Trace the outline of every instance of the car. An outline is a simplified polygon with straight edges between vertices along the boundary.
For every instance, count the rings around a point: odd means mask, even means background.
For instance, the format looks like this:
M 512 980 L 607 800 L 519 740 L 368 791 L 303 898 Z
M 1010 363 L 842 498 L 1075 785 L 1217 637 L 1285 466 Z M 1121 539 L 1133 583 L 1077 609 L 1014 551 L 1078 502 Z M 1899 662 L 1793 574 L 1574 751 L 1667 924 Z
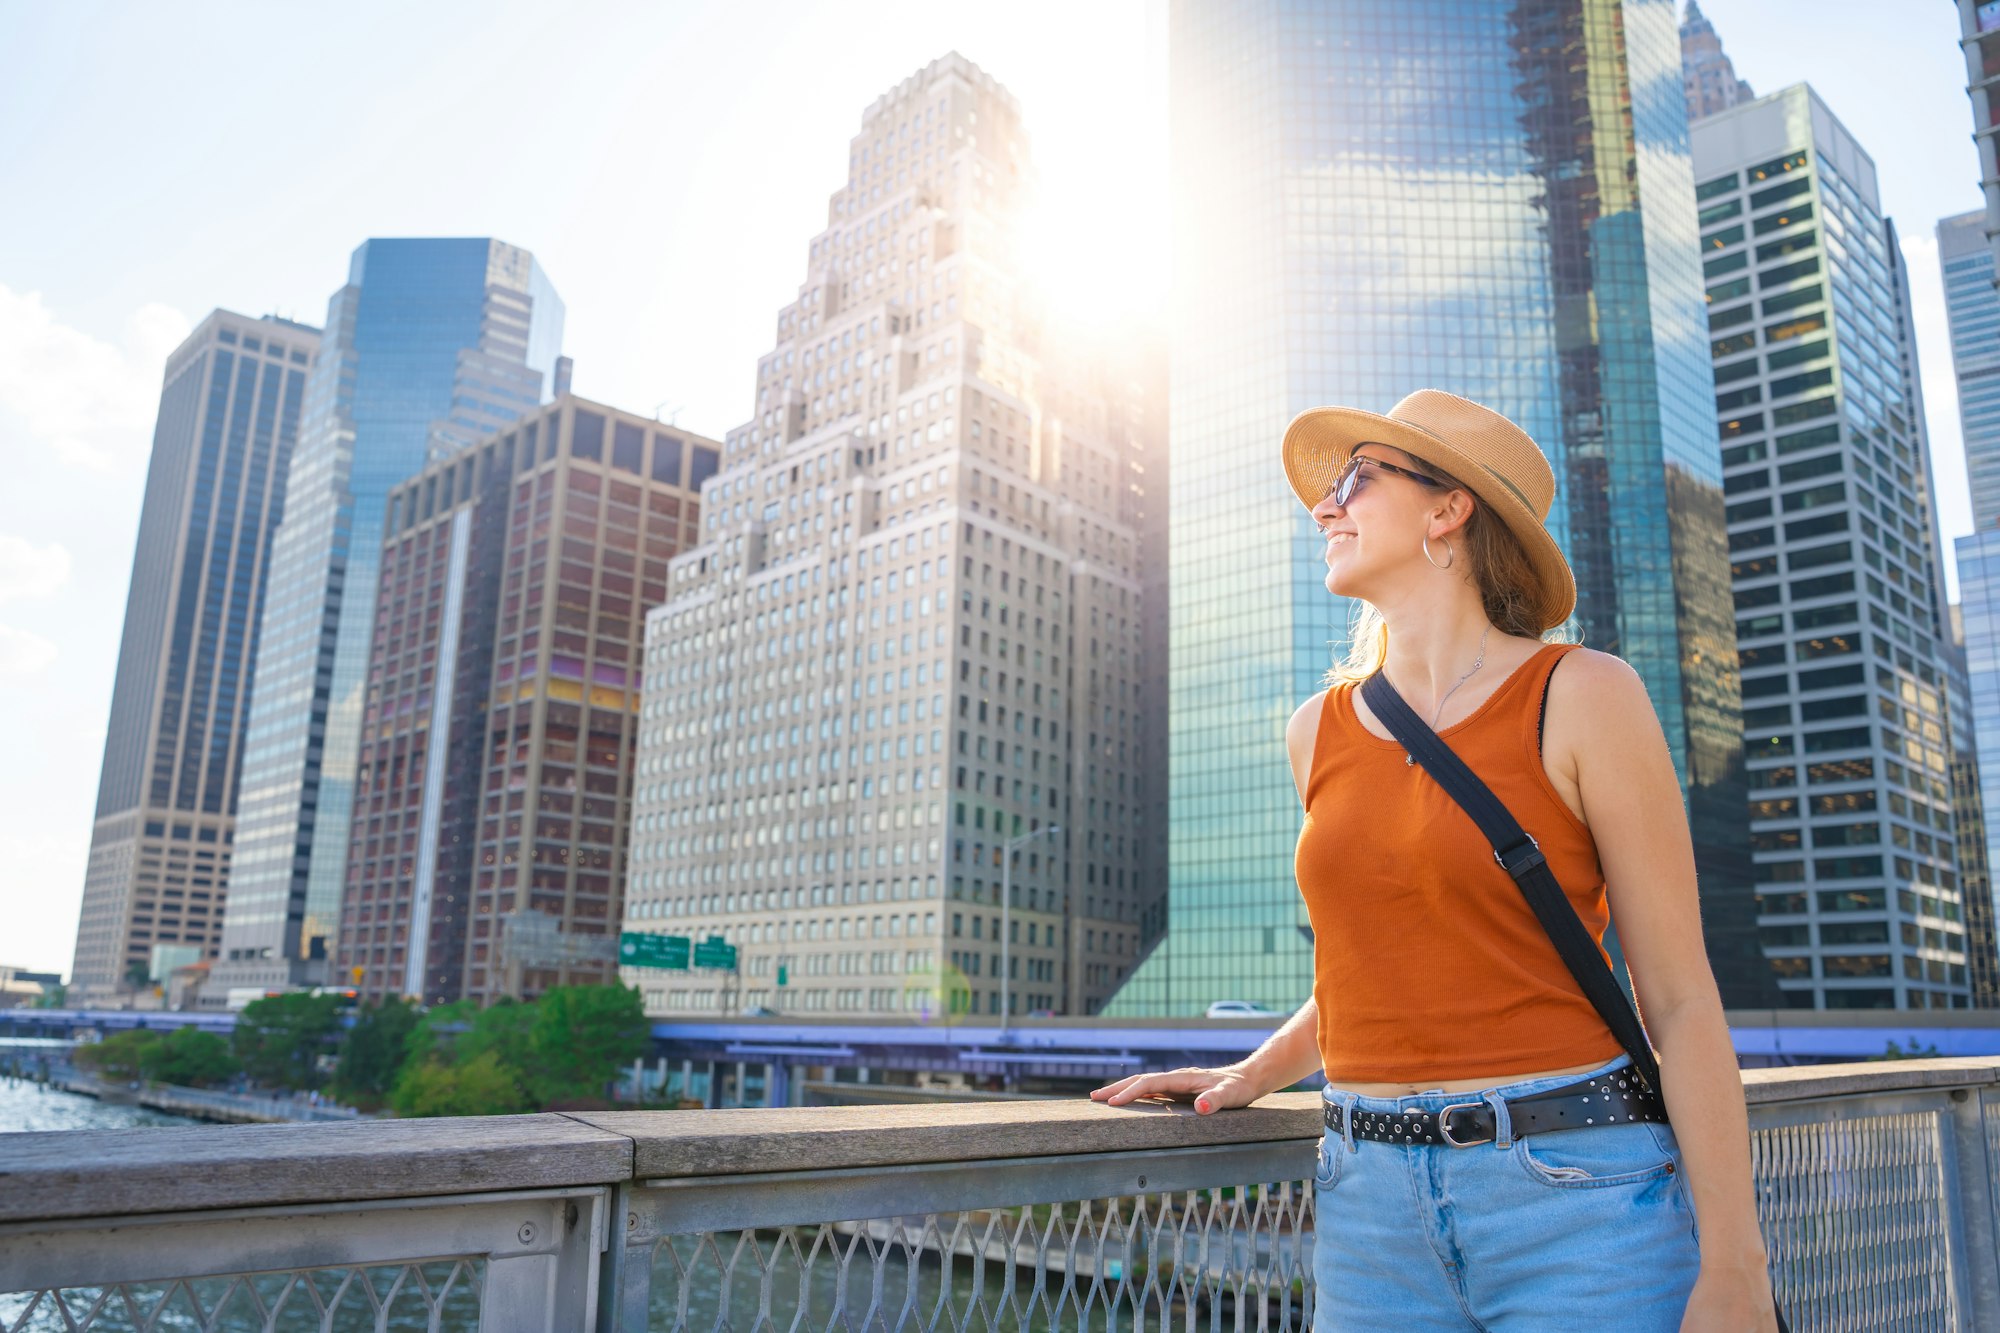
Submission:
M 741 1016 L 748 1017 L 774 1017 L 779 1016 L 778 1011 L 769 1007 L 759 1004 L 751 1004 L 743 1007 L 741 1011 Z
M 1205 1014 L 1206 1018 L 1251 1017 L 1277 1016 L 1274 1011 L 1252 1002 L 1240 1000 L 1217 1000 L 1208 1006 Z

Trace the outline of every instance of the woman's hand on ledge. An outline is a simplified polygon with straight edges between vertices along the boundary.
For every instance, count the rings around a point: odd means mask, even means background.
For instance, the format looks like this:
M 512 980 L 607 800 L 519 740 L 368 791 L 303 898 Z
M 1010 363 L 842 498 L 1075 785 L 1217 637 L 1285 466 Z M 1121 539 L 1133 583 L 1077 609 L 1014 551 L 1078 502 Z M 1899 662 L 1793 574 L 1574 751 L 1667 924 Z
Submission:
M 1132 1075 L 1091 1091 L 1092 1099 L 1108 1105 L 1123 1105 L 1139 1098 L 1164 1097 L 1178 1101 L 1192 1100 L 1199 1115 L 1246 1105 L 1263 1095 L 1266 1090 L 1251 1082 L 1243 1070 L 1233 1066 L 1217 1068 L 1187 1067 L 1175 1070 Z

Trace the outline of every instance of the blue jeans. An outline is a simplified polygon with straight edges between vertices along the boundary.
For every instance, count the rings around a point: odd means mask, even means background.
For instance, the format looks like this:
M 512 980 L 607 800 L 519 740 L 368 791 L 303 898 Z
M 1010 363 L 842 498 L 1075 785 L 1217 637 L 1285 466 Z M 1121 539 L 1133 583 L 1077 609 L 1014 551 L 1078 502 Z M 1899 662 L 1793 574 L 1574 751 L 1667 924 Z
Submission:
M 1314 1333 L 1338 1330 L 1454 1331 L 1677 1330 L 1700 1264 L 1695 1219 L 1674 1133 L 1667 1125 L 1641 1122 L 1592 1126 L 1512 1138 L 1503 1099 L 1539 1093 L 1591 1075 L 1571 1074 L 1507 1084 L 1484 1090 L 1375 1099 L 1326 1088 L 1322 1099 L 1342 1106 L 1351 1127 L 1354 1110 L 1382 1113 L 1484 1100 L 1496 1109 L 1496 1142 L 1467 1148 L 1383 1143 L 1324 1131 L 1315 1176 Z M 1623 1054 L 1593 1073 L 1630 1064 Z

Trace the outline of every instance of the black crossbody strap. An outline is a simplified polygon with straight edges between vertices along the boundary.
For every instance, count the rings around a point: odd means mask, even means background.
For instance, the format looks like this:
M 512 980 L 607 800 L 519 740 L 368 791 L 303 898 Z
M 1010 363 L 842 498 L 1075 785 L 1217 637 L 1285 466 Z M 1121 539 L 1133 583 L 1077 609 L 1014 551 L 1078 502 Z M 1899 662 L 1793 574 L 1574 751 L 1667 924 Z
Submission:
M 1494 849 L 1495 860 L 1514 880 L 1584 994 L 1631 1057 L 1633 1068 L 1653 1091 L 1661 1088 L 1658 1063 L 1635 1008 L 1604 963 L 1601 953 L 1550 870 L 1537 844 L 1484 782 L 1414 713 L 1379 670 L 1362 685 L 1362 697 L 1392 735 L 1475 823 Z

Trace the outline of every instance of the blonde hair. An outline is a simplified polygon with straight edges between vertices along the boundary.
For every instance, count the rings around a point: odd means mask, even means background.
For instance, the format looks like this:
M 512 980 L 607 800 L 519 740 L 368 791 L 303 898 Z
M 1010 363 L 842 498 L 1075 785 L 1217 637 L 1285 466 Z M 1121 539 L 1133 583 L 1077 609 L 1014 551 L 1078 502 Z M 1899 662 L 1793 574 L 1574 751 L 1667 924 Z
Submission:
M 1479 501 L 1473 489 L 1422 459 L 1425 472 L 1447 488 L 1462 490 L 1475 499 L 1473 511 L 1454 536 L 1455 557 L 1466 560 L 1466 572 L 1477 588 L 1486 618 L 1504 634 L 1547 641 L 1568 641 L 1564 626 L 1545 630 L 1539 621 L 1540 581 L 1526 550 L 1512 532 Z M 1388 626 L 1377 608 L 1357 598 L 1350 620 L 1346 652 L 1321 681 L 1325 685 L 1364 680 L 1379 671 L 1387 656 Z

